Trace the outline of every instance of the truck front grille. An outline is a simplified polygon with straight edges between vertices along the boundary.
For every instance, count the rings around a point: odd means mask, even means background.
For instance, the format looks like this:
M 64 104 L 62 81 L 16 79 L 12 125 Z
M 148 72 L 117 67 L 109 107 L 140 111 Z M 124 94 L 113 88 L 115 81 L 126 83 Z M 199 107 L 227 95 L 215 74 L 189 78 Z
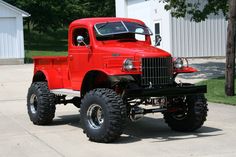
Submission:
M 144 86 L 152 86 L 165 85 L 172 84 L 173 71 L 172 68 L 172 58 L 170 57 L 166 57 L 168 58 L 142 58 L 142 71 L 141 84 Z

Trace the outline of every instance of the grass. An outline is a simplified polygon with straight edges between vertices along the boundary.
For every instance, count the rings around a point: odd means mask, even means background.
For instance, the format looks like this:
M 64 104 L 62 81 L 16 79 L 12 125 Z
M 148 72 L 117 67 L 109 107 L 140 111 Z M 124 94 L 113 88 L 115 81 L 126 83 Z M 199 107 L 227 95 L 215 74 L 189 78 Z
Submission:
M 207 92 L 206 96 L 209 102 L 221 103 L 226 104 L 235 105 L 236 107 L 236 96 L 226 96 L 225 93 L 224 88 L 225 90 L 225 78 L 221 77 L 219 78 L 210 79 L 208 80 L 197 83 L 200 85 L 207 85 Z M 235 80 L 235 85 L 236 83 L 236 78 Z M 236 92 L 236 87 L 235 90 Z
M 31 58 L 35 56 L 66 56 L 67 54 L 67 52 L 61 51 L 28 51 L 30 52 L 26 52 L 26 56 L 24 57 L 29 58 Z
M 25 54 L 25 63 L 31 63 L 33 62 L 32 57 L 37 56 L 67 56 L 67 52 L 63 51 L 26 51 Z

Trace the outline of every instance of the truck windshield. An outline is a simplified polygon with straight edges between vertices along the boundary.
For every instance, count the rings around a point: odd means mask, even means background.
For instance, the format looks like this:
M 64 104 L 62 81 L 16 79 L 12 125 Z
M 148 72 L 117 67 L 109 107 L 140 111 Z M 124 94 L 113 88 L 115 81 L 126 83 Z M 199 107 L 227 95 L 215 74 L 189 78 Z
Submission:
M 118 22 L 113 22 L 99 23 L 95 24 L 94 28 L 95 28 L 98 37 L 99 36 L 108 36 L 122 34 L 135 34 L 148 35 L 152 35 L 152 33 L 150 29 L 147 26 L 139 24 L 139 23 L 132 22 L 120 21 L 116 21 Z

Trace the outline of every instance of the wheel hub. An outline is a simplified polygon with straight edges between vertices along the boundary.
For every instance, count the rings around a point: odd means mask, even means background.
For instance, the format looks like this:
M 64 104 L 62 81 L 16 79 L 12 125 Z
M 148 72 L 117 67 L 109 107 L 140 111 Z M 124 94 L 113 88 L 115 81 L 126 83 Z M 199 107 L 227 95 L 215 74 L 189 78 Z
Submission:
M 37 96 L 34 94 L 32 94 L 30 98 L 30 111 L 34 114 L 36 114 L 38 105 Z
M 87 112 L 88 121 L 90 126 L 91 127 L 95 129 L 97 129 L 101 128 L 101 127 L 104 122 L 104 120 L 103 111 L 100 105 L 96 104 L 92 104 L 89 108 Z

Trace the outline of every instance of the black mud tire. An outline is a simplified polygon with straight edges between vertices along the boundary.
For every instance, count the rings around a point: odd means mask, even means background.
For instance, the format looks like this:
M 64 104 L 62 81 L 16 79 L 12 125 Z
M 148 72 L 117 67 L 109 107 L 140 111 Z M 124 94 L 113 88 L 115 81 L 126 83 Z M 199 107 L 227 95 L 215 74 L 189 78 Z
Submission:
M 200 95 L 195 95 L 187 96 L 186 98 L 186 102 L 182 102 L 185 103 L 186 103 L 187 109 L 184 116 L 181 118 L 176 118 L 176 113 L 170 112 L 168 112 L 164 113 L 164 117 L 165 121 L 172 130 L 183 132 L 189 132 L 194 131 L 202 127 L 202 126 L 206 120 L 208 108 L 207 109 L 207 104 L 206 99 L 203 94 L 198 94 Z
M 35 125 L 47 125 L 51 123 L 55 115 L 55 111 L 54 96 L 55 95 L 51 94 L 48 88 L 47 82 L 36 82 L 32 83 L 28 91 L 27 100 L 27 108 L 30 119 Z
M 92 90 L 86 94 L 82 100 L 80 113 L 81 117 L 81 124 L 84 132 L 90 140 L 96 142 L 107 143 L 112 142 L 119 138 L 121 134 L 122 134 L 125 127 L 127 116 L 126 110 L 126 106 L 123 102 L 122 98 L 113 91 L 114 90 L 103 88 L 100 88 Z M 100 111 L 100 116 L 98 116 L 98 111 L 95 111 L 96 109 Z M 94 110 L 95 112 L 92 111 Z

